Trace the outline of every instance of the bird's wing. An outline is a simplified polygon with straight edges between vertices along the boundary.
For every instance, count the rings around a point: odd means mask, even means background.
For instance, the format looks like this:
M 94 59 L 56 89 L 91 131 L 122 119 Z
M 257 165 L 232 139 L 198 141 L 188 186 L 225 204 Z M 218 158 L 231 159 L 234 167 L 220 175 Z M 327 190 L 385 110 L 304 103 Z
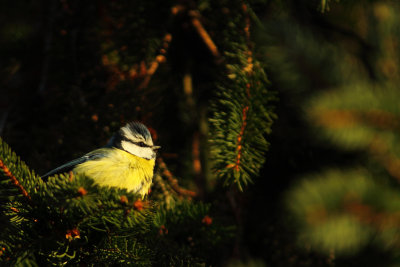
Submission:
M 77 159 L 71 161 L 60 166 L 55 169 L 52 170 L 41 176 L 42 179 L 47 179 L 48 177 L 56 174 L 68 172 L 72 170 L 76 165 L 80 164 L 89 160 L 92 160 L 104 157 L 104 153 L 102 153 L 102 149 L 98 149 L 83 156 Z

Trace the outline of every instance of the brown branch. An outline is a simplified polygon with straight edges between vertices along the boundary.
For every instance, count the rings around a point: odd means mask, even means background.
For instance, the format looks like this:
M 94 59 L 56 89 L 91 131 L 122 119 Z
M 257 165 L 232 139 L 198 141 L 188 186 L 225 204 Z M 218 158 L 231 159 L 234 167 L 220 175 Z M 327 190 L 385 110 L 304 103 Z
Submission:
M 371 225 L 381 230 L 388 228 L 392 228 L 400 224 L 400 213 L 396 212 L 390 213 L 377 211 L 374 207 L 361 202 L 361 201 L 353 196 L 347 195 L 343 201 L 342 210 L 346 213 L 351 215 L 361 223 Z M 319 205 L 311 209 L 307 212 L 306 217 L 307 222 L 313 226 L 316 226 L 325 223 L 334 216 L 325 208 Z
M 168 33 L 164 36 L 163 41 L 163 46 L 159 51 L 159 53 L 150 65 L 146 72 L 146 76 L 142 82 L 138 87 L 138 89 L 143 89 L 147 87 L 152 77 L 158 68 L 160 63 L 164 63 L 166 60 L 166 56 L 165 56 L 170 43 L 172 39 L 172 34 Z
M 31 200 L 31 198 L 28 193 L 20 183 L 16 177 L 14 176 L 1 159 L 0 160 L 0 169 L 2 169 L 6 175 L 7 176 L 8 176 L 13 184 L 19 189 L 23 196 L 29 198 L 27 199 Z
M 248 12 L 248 8 L 246 4 L 244 2 L 242 5 L 242 9 L 245 14 L 245 24 L 244 31 L 246 39 L 247 43 L 248 41 L 248 46 L 250 46 L 250 27 L 251 23 L 250 18 Z
M 167 186 L 163 180 L 160 175 L 155 175 L 153 179 L 159 184 L 163 195 L 164 195 L 165 198 L 169 198 L 170 196 L 170 195 L 167 189 Z
M 164 175 L 167 179 L 172 189 L 177 193 L 183 196 L 189 197 L 189 198 L 197 196 L 196 195 L 196 193 L 192 191 L 185 189 L 179 186 L 177 179 L 173 177 L 172 173 L 169 171 L 165 163 L 161 157 L 158 157 L 157 159 L 157 163 L 159 167 L 162 171 L 163 177 Z
M 219 60 L 220 58 L 221 60 L 220 54 L 216 45 L 204 27 L 200 20 L 201 16 L 199 12 L 195 10 L 191 10 L 187 11 L 188 10 L 186 6 L 182 5 L 177 5 L 171 8 L 171 13 L 175 16 L 180 13 L 187 12 L 191 20 L 191 22 L 193 26 L 213 56 Z
M 247 103 L 242 111 L 242 123 L 241 128 L 239 134 L 237 138 L 237 154 L 236 158 L 235 163 L 229 164 L 226 168 L 233 168 L 237 173 L 240 169 L 243 145 L 242 146 L 244 132 L 246 128 L 247 124 L 247 119 L 249 108 L 249 103 L 251 95 L 250 91 L 251 87 L 251 83 L 246 83 L 246 93 L 247 97 L 246 101 Z M 250 49 L 246 52 L 247 56 L 247 65 L 244 69 L 244 71 L 248 76 L 252 75 L 253 71 L 253 63 L 252 52 L 250 51 L 251 46 L 250 33 L 250 18 L 247 11 L 248 8 L 246 4 L 243 3 L 242 8 L 246 16 L 245 23 L 244 31 L 247 43 L 247 48 Z
M 380 128 L 385 129 L 396 129 L 400 127 L 400 118 L 394 114 L 391 113 L 386 111 L 380 110 L 370 110 L 360 114 L 360 117 L 369 123 L 370 123 Z
M 227 165 L 227 168 L 232 168 L 236 171 L 238 171 L 240 170 L 240 166 L 242 153 L 242 148 L 243 148 L 242 144 L 244 132 L 247 124 L 247 115 L 249 108 L 249 106 L 245 106 L 242 111 L 242 123 L 239 135 L 238 134 L 237 141 L 238 144 L 237 149 L 237 154 L 236 158 L 235 163 Z
M 167 183 L 168 182 L 164 181 L 160 174 L 156 174 L 153 179 L 156 184 L 160 187 L 162 195 L 163 195 L 164 201 L 166 204 L 168 209 L 169 208 L 172 206 L 170 205 L 173 201 L 174 197 L 175 194 L 176 196 L 176 192 L 172 190 L 172 193 L 170 187 Z M 168 186 L 168 190 L 167 188 Z M 181 196 L 180 198 L 182 198 Z
M 246 4 L 244 2 L 242 5 L 242 9 L 245 14 L 245 21 L 244 32 L 247 44 L 248 51 L 247 52 L 247 56 L 248 56 L 247 60 L 247 64 L 248 64 L 244 69 L 245 72 L 249 74 L 253 71 L 253 61 L 251 49 L 252 48 L 252 44 L 250 36 L 250 30 L 251 22 L 250 17 L 248 12 L 248 8 Z
M 399 119 L 396 115 L 380 110 L 361 111 L 349 110 L 340 110 L 335 109 L 321 112 L 320 112 L 315 116 L 316 122 L 319 125 L 332 129 L 337 129 L 349 127 L 359 124 L 370 125 L 377 128 L 384 129 L 395 130 L 399 128 Z M 375 158 L 386 169 L 388 173 L 400 182 L 400 159 L 398 158 L 390 152 L 389 146 L 386 141 L 378 136 L 372 138 L 367 149 Z
M 344 203 L 344 210 L 352 215 L 356 218 L 362 223 L 369 224 L 374 226 L 381 230 L 389 229 L 398 226 L 400 222 L 400 212 L 387 213 L 389 212 L 380 212 L 376 210 L 372 207 L 357 200 L 352 201 L 348 201 Z
M 220 58 L 220 54 L 217 47 L 204 27 L 199 19 L 200 15 L 198 11 L 193 10 L 189 12 L 189 14 L 191 18 L 191 22 L 194 27 L 199 35 L 201 37 L 205 44 L 208 48 L 213 56 L 217 58 Z
M 394 130 L 400 127 L 399 117 L 391 113 L 385 111 L 379 110 L 360 111 L 354 110 L 333 109 L 322 112 L 318 112 L 316 117 L 317 123 L 323 126 L 331 128 L 340 128 L 344 127 L 351 126 L 358 123 L 368 123 L 376 127 L 383 129 L 390 129 Z
M 329 111 L 320 112 L 314 117 L 318 125 L 332 129 L 337 129 L 349 127 L 359 124 L 370 125 L 374 127 L 382 129 L 397 130 L 399 127 L 399 119 L 396 115 L 380 110 L 361 111 L 349 110 L 342 110 L 334 109 Z M 372 154 L 378 162 L 380 162 L 390 175 L 397 179 L 400 183 L 400 159 L 395 156 L 390 150 L 388 145 L 385 140 L 381 138 L 378 136 L 373 137 L 367 148 L 368 152 Z

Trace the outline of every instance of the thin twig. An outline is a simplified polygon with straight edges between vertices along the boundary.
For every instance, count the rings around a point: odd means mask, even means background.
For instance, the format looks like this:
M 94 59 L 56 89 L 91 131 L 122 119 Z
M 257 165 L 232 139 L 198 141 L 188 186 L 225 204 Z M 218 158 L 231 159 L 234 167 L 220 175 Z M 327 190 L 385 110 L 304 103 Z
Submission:
M 240 169 L 241 160 L 242 152 L 242 147 L 243 149 L 242 142 L 244 133 L 247 123 L 247 113 L 249 109 L 249 106 L 245 106 L 242 111 L 242 123 L 241 128 L 239 134 L 237 138 L 237 144 L 238 142 L 237 149 L 237 154 L 236 158 L 235 163 L 234 163 L 227 165 L 227 168 L 232 168 L 236 171 L 238 172 Z
M 164 63 L 166 60 L 166 53 L 170 43 L 172 39 L 172 34 L 168 33 L 164 36 L 163 41 L 163 46 L 159 51 L 159 53 L 150 65 L 150 67 L 146 70 L 146 74 L 144 79 L 138 87 L 138 89 L 143 89 L 147 87 L 152 77 L 158 68 L 160 63 Z
M 199 19 L 200 16 L 198 11 L 193 11 L 193 10 L 189 12 L 190 17 L 191 15 L 191 20 L 192 24 L 210 51 L 213 56 L 217 58 L 220 58 L 220 54 L 217 47 L 212 39 L 208 33 L 203 26 L 200 20 Z
M 4 171 L 5 175 L 9 177 L 11 181 L 20 191 L 23 195 L 23 196 L 29 198 L 27 199 L 31 200 L 31 198 L 28 193 L 20 183 L 18 180 L 11 172 L 1 159 L 0 160 L 0 169 L 2 169 Z
M 167 179 L 172 189 L 179 194 L 190 198 L 196 196 L 196 193 L 192 191 L 185 189 L 179 186 L 177 179 L 173 177 L 172 173 L 169 171 L 165 163 L 161 157 L 158 157 L 157 160 L 158 165 L 162 171 L 163 177 L 164 175 Z
M 216 45 L 210 36 L 210 35 L 204 27 L 200 20 L 201 15 L 200 14 L 197 10 L 189 10 L 187 13 L 187 8 L 185 6 L 181 5 L 177 5 L 173 7 L 172 7 L 171 11 L 173 15 L 178 15 L 176 14 L 186 12 L 191 19 L 191 22 L 193 26 L 207 47 L 210 51 L 213 56 L 219 60 L 221 57 L 218 49 Z

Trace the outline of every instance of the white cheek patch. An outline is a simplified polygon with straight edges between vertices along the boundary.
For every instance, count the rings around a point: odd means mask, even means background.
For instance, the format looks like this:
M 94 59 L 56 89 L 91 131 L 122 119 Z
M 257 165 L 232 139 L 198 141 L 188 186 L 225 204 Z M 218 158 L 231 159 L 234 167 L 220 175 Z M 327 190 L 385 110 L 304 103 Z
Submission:
M 126 151 L 134 155 L 147 159 L 151 159 L 154 157 L 154 153 L 152 149 L 149 147 L 141 147 L 134 144 L 130 142 L 126 141 L 122 141 L 121 143 L 121 147 Z

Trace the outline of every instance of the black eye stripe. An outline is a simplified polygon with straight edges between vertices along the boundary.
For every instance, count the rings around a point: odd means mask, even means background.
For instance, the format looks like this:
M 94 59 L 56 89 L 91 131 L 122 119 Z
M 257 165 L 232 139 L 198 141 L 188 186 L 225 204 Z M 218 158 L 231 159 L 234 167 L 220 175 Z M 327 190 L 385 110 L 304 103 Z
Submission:
M 139 146 L 142 147 L 151 147 L 143 142 L 144 141 L 135 142 L 130 139 L 126 138 L 128 137 L 123 136 L 121 139 L 123 140 L 121 141 L 126 141 Z
M 132 143 L 133 143 L 133 141 L 124 136 L 121 136 L 121 141 L 126 141 Z

